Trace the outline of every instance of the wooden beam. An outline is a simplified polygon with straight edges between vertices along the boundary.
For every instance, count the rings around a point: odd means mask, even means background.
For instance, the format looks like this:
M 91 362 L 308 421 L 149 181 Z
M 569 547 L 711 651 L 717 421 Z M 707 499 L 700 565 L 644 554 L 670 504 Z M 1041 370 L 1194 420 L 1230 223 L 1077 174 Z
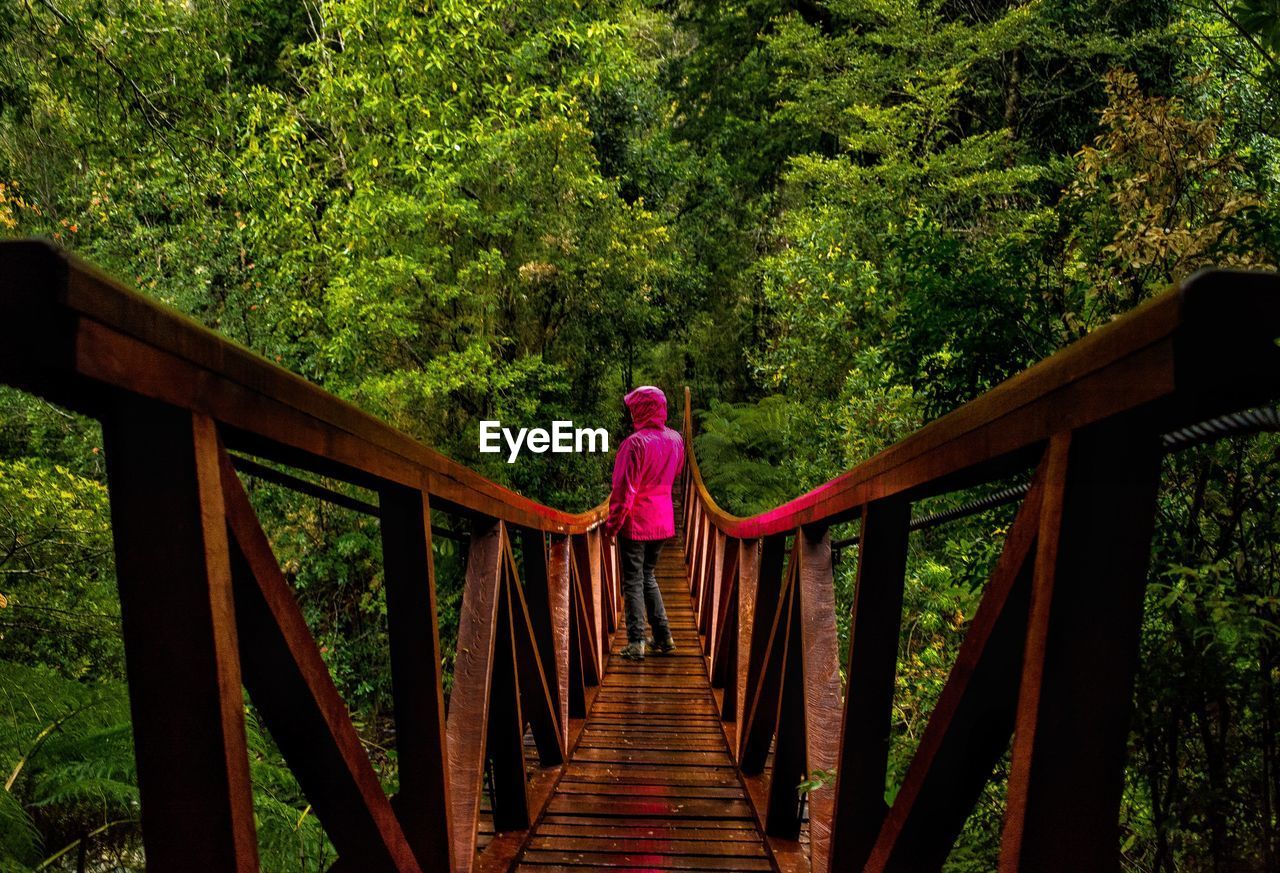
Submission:
M 742 740 L 742 727 L 746 714 L 744 710 L 748 703 L 751 686 L 749 680 L 751 651 L 757 608 L 756 601 L 759 584 L 762 546 L 760 540 L 741 540 L 739 544 L 738 604 L 737 609 L 738 625 L 735 644 L 735 655 L 732 667 L 734 672 L 728 681 L 734 686 L 734 720 L 736 724 L 731 743 L 733 756 L 737 760 Z
M 618 627 L 619 594 L 620 588 L 616 541 L 606 541 L 604 537 L 599 537 L 601 553 L 602 579 L 602 608 L 606 634 L 611 635 Z
M 598 650 L 595 640 L 595 629 L 592 623 L 587 594 L 585 590 L 587 586 L 580 573 L 581 564 L 575 561 L 571 581 L 571 609 L 575 609 L 580 649 L 583 684 L 587 686 L 599 685 L 604 666 L 598 659 Z
M 568 613 L 568 659 L 566 701 L 568 714 L 571 719 L 581 719 L 586 717 L 587 700 L 586 695 L 586 670 L 590 661 L 590 653 L 589 644 L 585 641 L 580 614 L 580 603 L 576 590 L 576 570 L 571 568 Z M 564 726 L 567 731 L 568 727 L 567 721 Z
M 1047 873 L 1086 870 L 1108 873 L 1119 870 L 1119 812 L 1134 674 L 1137 666 L 1143 602 L 1161 460 L 1158 440 L 1118 422 L 1113 428 L 1055 436 L 1050 445 L 1046 482 L 1047 495 L 1041 515 L 1025 655 L 1022 671 L 1000 862 L 1001 873 L 1024 871 Z
M 752 707 L 766 658 L 767 645 L 783 599 L 786 553 L 785 537 L 776 536 L 754 541 L 757 545 L 748 551 L 752 558 L 752 566 L 744 562 L 744 573 L 750 571 L 752 575 L 752 592 L 748 602 L 745 587 L 741 591 L 740 616 L 743 621 L 739 654 L 739 714 L 735 758 L 741 764 Z
M 1012 732 L 1029 606 L 1035 542 L 1045 490 L 1043 463 L 1004 542 L 1003 548 L 923 735 L 868 860 L 857 856 L 832 857 L 831 870 L 864 869 L 869 873 L 912 873 L 940 870 L 999 759 L 1006 753 Z
M 539 752 L 541 766 L 548 767 L 563 764 L 565 751 L 560 741 L 560 727 L 557 715 L 557 706 L 541 659 L 528 604 L 525 598 L 525 586 L 521 584 L 512 552 L 508 543 L 507 554 L 507 593 L 514 644 L 514 660 L 523 716 L 522 731 L 525 723 L 530 724 Z
M 706 655 L 711 656 L 714 651 L 714 643 L 716 636 L 719 607 L 723 589 L 723 571 L 727 547 L 726 538 L 720 531 L 712 529 L 711 533 L 707 584 L 702 589 L 698 609 L 699 631 L 703 639 Z
M 154 869 L 256 872 L 258 857 L 248 765 L 238 642 L 215 426 L 209 418 L 142 400 L 119 396 L 104 422 L 109 491 L 145 850 Z
M 803 702 L 806 737 L 805 775 L 835 769 L 839 754 L 839 727 L 841 720 L 841 698 L 833 574 L 829 529 L 823 526 L 811 526 L 797 532 L 796 541 L 801 559 L 797 578 L 799 626 L 803 669 Z M 811 868 L 817 870 L 826 870 L 830 849 L 835 789 L 823 786 L 808 793 Z
M 792 601 L 796 588 L 796 558 L 794 551 L 787 565 L 781 598 L 774 614 L 761 657 L 760 677 L 754 685 L 748 688 L 751 698 L 742 732 L 739 766 L 743 773 L 749 775 L 760 774 L 766 762 L 771 739 L 776 729 L 782 679 L 784 654 Z
M 490 703 L 487 719 L 486 755 L 492 766 L 491 773 L 493 788 L 493 819 L 495 832 L 526 829 L 531 821 L 527 792 L 523 742 L 525 722 L 521 700 L 515 633 L 516 614 L 513 604 L 513 587 L 519 583 L 510 576 L 514 566 L 503 523 L 499 522 L 503 560 L 500 575 L 491 677 Z
M 713 688 L 723 688 L 726 684 L 726 679 L 736 668 L 736 655 L 730 653 L 730 639 L 735 639 L 737 634 L 738 568 L 739 541 L 730 539 L 724 543 L 725 553 L 722 564 L 719 601 L 716 606 L 718 614 L 715 624 L 715 637 L 711 650 L 711 683 Z M 731 656 L 735 661 L 732 666 L 728 660 Z
M 558 744 L 561 750 L 567 749 L 567 695 L 568 601 L 569 592 L 567 542 L 563 536 L 552 535 L 549 549 L 545 534 L 525 528 L 520 530 L 524 562 L 523 593 L 544 676 L 550 693 L 559 733 Z
M 592 649 L 592 659 L 597 675 L 603 670 L 606 654 L 601 611 L 600 562 L 598 543 L 599 534 L 586 533 L 572 537 L 578 572 L 578 588 L 585 612 L 584 616 Z
M 799 605 L 799 584 L 792 582 L 793 595 L 787 604 L 780 662 L 780 703 L 776 716 L 774 749 L 767 804 L 763 820 L 766 836 L 795 841 L 799 836 L 802 814 L 802 798 L 797 788 L 806 775 L 805 765 L 808 754 L 804 690 L 804 664 L 801 611 Z
M 453 805 L 452 828 L 452 853 L 455 872 L 470 873 L 476 854 L 476 839 L 485 764 L 497 633 L 497 622 L 503 567 L 503 534 L 497 520 L 478 518 L 474 523 L 468 554 L 459 628 L 453 685 L 447 717 L 447 747 L 449 758 L 450 797 Z
M 226 504 L 226 522 L 230 535 L 236 614 L 242 632 L 240 650 L 245 683 L 254 704 L 340 856 L 369 870 L 406 872 L 422 870 L 380 784 L 292 592 L 287 583 L 230 460 L 224 453 L 221 460 L 221 481 Z
M 569 695 L 570 673 L 569 669 L 570 625 L 571 606 L 570 601 L 570 564 L 571 558 L 568 537 L 552 533 L 549 538 L 547 554 L 547 598 L 551 619 L 553 654 L 551 662 L 557 685 L 557 704 L 562 735 L 561 744 L 567 751 L 569 736 Z
M 395 716 L 399 791 L 392 800 L 406 834 L 424 870 L 450 870 L 450 820 L 452 813 L 446 769 L 448 759 L 432 546 L 432 531 L 429 497 L 424 492 L 388 485 L 380 493 L 382 549 L 386 589 L 388 631 Z
M 894 685 L 898 655 L 910 509 L 908 501 L 894 499 L 871 504 L 863 509 L 858 565 L 850 630 L 848 671 L 835 792 L 835 819 L 832 826 L 832 869 L 861 869 L 879 832 L 887 808 L 884 800 Z

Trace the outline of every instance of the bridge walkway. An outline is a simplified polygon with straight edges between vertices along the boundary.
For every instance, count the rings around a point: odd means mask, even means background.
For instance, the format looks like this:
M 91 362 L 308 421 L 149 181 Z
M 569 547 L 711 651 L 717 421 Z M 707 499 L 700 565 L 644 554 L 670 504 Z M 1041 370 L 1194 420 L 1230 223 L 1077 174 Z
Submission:
M 535 827 L 514 869 L 531 873 L 596 870 L 766 871 L 774 869 L 728 747 L 712 695 L 677 535 L 662 551 L 657 575 L 678 652 L 670 655 L 650 655 L 642 662 L 628 662 L 616 654 L 627 641 L 620 621 L 604 677 L 578 743 L 545 812 Z

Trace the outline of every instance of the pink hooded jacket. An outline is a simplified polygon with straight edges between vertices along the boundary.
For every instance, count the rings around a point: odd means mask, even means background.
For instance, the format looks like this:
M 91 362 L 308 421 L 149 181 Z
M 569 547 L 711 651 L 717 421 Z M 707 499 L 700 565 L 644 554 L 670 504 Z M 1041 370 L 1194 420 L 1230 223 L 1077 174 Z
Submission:
M 604 530 L 610 536 L 620 535 L 636 540 L 656 540 L 671 537 L 675 532 L 671 486 L 685 463 L 683 439 L 677 431 L 666 426 L 667 402 L 662 390 L 652 386 L 640 386 L 626 395 L 623 400 L 630 412 L 635 432 L 625 438 L 619 446 L 614 465 L 608 518 Z

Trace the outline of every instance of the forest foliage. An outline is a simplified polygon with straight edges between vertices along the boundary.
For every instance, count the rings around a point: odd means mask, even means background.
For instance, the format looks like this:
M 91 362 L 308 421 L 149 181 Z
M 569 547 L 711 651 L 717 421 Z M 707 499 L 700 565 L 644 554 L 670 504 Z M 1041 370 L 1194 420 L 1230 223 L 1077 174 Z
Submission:
M 692 390 L 699 417 L 698 453 L 712 494 L 738 514 L 759 511 L 822 482 L 1206 265 L 1274 268 L 1280 256 L 1280 10 L 1273 0 L 674 0 L 303 0 L 0 0 L 0 236 L 44 236 L 487 475 L 553 505 L 584 510 L 604 496 L 607 456 L 526 456 L 512 466 L 476 451 L 481 418 L 532 426 L 563 418 L 626 433 L 620 393 L 639 382 Z M 1122 819 L 1124 868 L 1135 871 L 1262 871 L 1280 867 L 1280 516 L 1276 512 L 1280 442 L 1265 434 L 1195 449 L 1165 462 Z M 142 869 L 101 437 L 94 424 L 18 392 L 0 388 L 0 870 Z M 394 787 L 395 765 L 378 535 L 373 521 L 254 480 L 251 495 L 380 775 Z M 960 643 L 1011 516 L 1007 508 L 913 536 L 886 798 L 892 798 Z M 334 857 L 321 828 L 249 709 L 255 802 L 265 870 L 324 870 Z M 993 785 L 969 822 L 948 868 L 993 870 L 1003 797 Z M 450 647 L 460 600 L 457 546 L 437 541 L 442 635 Z M 835 574 L 843 635 L 853 586 L 851 552 Z

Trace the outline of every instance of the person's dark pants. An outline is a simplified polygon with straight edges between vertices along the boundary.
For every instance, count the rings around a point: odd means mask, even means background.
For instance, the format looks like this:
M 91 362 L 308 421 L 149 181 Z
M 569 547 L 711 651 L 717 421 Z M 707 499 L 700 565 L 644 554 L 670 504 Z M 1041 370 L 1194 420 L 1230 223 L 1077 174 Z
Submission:
M 645 641 L 645 621 L 646 615 L 656 643 L 661 643 L 671 637 L 661 593 L 657 584 L 655 573 L 658 557 L 667 540 L 633 540 L 626 537 L 619 537 L 619 549 L 622 572 L 622 589 L 628 642 Z

